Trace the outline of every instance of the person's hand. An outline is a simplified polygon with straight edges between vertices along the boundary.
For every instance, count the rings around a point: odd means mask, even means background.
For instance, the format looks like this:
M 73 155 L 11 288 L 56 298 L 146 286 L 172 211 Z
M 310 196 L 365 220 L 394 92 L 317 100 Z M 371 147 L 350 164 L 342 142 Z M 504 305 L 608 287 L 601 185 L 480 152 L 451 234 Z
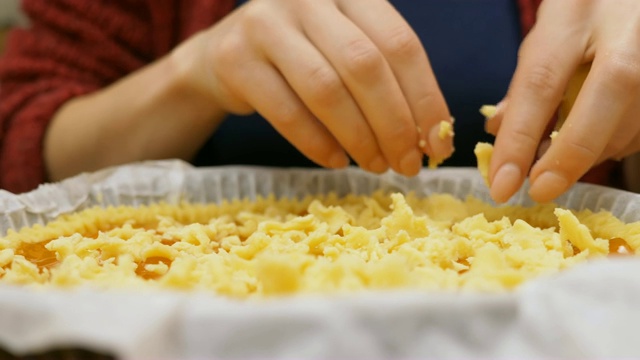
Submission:
M 488 123 L 488 130 L 497 134 L 490 170 L 491 195 L 498 203 L 508 200 L 522 184 L 530 168 L 530 196 L 538 202 L 548 202 L 562 194 L 593 166 L 607 159 L 620 159 L 640 150 L 640 0 L 563 0 L 543 2 L 539 11 L 537 23 L 525 40 L 520 50 L 518 64 L 507 97 L 495 118 Z M 561 101 L 567 84 L 580 65 L 592 63 L 591 69 L 571 111 L 557 136 L 542 157 L 531 167 L 543 135 Z
M 348 164 L 347 153 L 362 167 L 373 172 L 383 172 L 389 168 L 406 175 L 415 175 L 421 167 L 423 154 L 446 159 L 452 152 L 452 138 L 439 139 L 438 122 L 450 119 L 450 115 L 433 74 L 426 54 L 417 36 L 396 10 L 385 0 L 252 0 L 211 28 L 179 47 L 172 55 L 193 86 L 208 94 L 226 111 L 239 114 L 258 111 L 287 139 L 311 160 L 326 167 L 342 167 Z

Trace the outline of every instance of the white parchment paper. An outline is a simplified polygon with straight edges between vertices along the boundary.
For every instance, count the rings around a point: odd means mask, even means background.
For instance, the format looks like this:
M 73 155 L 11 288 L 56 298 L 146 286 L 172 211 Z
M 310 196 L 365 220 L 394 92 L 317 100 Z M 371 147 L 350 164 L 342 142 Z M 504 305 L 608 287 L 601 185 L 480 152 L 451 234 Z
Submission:
M 100 291 L 86 288 L 71 291 L 27 289 L 0 285 L 0 346 L 16 354 L 25 354 L 68 347 L 81 348 L 112 354 L 124 359 L 161 358 L 192 359 L 241 357 L 262 358 L 420 358 L 430 356 L 448 358 L 625 357 L 640 357 L 640 344 L 636 330 L 640 325 L 640 259 L 629 258 L 593 262 L 553 276 L 532 281 L 510 293 L 497 294 L 417 292 L 413 291 L 360 293 L 347 296 L 306 296 L 264 301 L 236 301 L 205 293 Z M 409 179 L 390 172 L 378 177 L 353 168 L 339 171 L 270 169 L 249 167 L 194 168 L 180 161 L 161 161 L 124 166 L 84 175 L 57 184 L 45 185 L 30 193 L 17 196 L 0 190 L 0 232 L 50 220 L 58 215 L 95 205 L 142 204 L 161 200 L 175 203 L 179 201 L 207 202 L 269 194 L 292 197 L 334 191 L 340 194 L 369 193 L 377 189 L 417 192 L 422 195 L 446 191 L 462 198 L 471 195 L 489 201 L 486 187 L 475 169 L 451 169 L 425 170 L 417 177 Z M 576 209 L 609 210 L 626 222 L 640 221 L 640 195 L 579 183 L 557 202 L 562 206 Z M 525 188 L 510 203 L 531 204 Z

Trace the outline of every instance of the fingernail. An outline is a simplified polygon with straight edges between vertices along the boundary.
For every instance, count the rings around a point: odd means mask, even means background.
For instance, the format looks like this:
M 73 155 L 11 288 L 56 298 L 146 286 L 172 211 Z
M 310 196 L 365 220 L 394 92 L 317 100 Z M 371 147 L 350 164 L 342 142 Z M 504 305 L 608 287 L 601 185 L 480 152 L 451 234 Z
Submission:
M 403 156 L 399 164 L 400 168 L 402 174 L 409 176 L 413 176 L 419 173 L 422 164 L 422 154 L 416 150 L 412 149 Z
M 505 203 L 518 189 L 522 182 L 522 173 L 519 167 L 512 163 L 503 164 L 496 173 L 491 183 L 490 194 L 493 199 L 498 203 Z
M 329 161 L 329 166 L 332 168 L 343 168 L 349 165 L 349 159 L 344 152 L 340 151 L 334 153 L 331 157 Z
M 368 167 L 370 171 L 374 172 L 375 173 L 382 173 L 388 170 L 389 167 L 387 161 L 381 156 L 377 156 L 374 160 L 370 162 Z
M 550 202 L 569 188 L 569 181 L 563 176 L 551 171 L 546 171 L 537 177 L 531 186 L 529 192 L 530 197 L 537 202 Z
M 506 106 L 506 99 L 504 99 L 502 100 L 496 104 L 496 114 L 493 116 L 500 115 L 501 115 L 504 110 L 505 104 Z

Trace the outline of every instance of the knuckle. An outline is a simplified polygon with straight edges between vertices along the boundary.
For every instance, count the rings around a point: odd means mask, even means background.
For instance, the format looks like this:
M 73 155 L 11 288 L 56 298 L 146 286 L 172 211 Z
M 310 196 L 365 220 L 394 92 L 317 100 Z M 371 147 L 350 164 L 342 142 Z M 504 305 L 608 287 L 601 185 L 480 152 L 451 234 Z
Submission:
M 585 0 L 564 0 L 561 2 L 563 9 L 568 9 L 566 16 L 570 16 L 577 12 L 583 13 L 587 10 L 592 11 L 592 4 L 585 3 Z M 548 1 L 546 2 L 541 2 L 538 8 L 537 14 L 537 18 L 539 19 L 546 15 L 551 14 L 555 15 L 558 11 L 559 2 Z
M 550 62 L 545 62 L 532 67 L 524 76 L 523 84 L 526 89 L 534 93 L 543 100 L 549 100 L 557 96 L 559 90 L 558 83 L 558 76 L 557 72 L 551 64 Z
M 402 155 L 418 144 L 418 134 L 415 125 L 410 126 L 408 121 L 398 121 L 395 126 L 386 130 L 380 140 L 384 147 L 389 150 L 391 154 Z
M 535 149 L 538 147 L 539 141 L 531 131 L 520 127 L 517 127 L 511 130 L 508 136 L 512 144 L 517 144 L 519 150 L 522 149 Z M 523 151 L 517 151 L 514 153 L 523 153 Z M 501 132 L 498 132 L 499 137 Z
M 571 8 L 571 9 L 575 9 L 577 10 L 581 9 L 585 7 L 584 5 L 585 5 L 583 0 L 565 0 L 566 4 L 565 6 L 567 6 Z
M 218 83 L 213 92 L 215 97 L 223 108 L 231 113 L 241 115 L 246 115 L 251 114 L 254 110 L 253 106 L 247 103 L 242 93 L 233 88 L 228 85 L 231 81 L 222 81 Z
M 634 56 L 627 54 L 617 53 L 609 56 L 605 61 L 603 67 L 606 78 L 611 87 L 615 87 L 619 89 L 623 92 L 629 92 L 636 93 L 640 88 L 640 56 Z
M 585 164 L 590 166 L 596 162 L 600 155 L 600 152 L 588 145 L 588 142 L 584 142 L 574 139 L 569 139 L 564 145 L 565 149 L 563 153 L 568 154 L 567 158 L 571 158 L 573 163 L 577 165 L 581 164 Z
M 295 11 L 301 12 L 305 11 L 310 12 L 314 11 L 315 7 L 313 7 L 317 5 L 317 0 L 297 0 L 293 2 L 289 2 L 294 6 Z
M 270 12 L 270 8 L 265 6 L 260 2 L 251 2 L 249 6 L 244 7 L 242 10 L 242 16 L 240 22 L 243 28 L 247 30 L 254 31 L 263 31 L 271 26 L 272 22 L 268 13 Z
M 276 106 L 278 110 L 277 115 L 273 120 L 275 123 L 274 125 L 281 131 L 287 133 L 292 131 L 296 129 L 297 124 L 304 120 L 309 118 L 309 114 L 306 108 L 298 103 L 294 104 L 288 102 L 284 102 Z
M 394 141 L 400 140 L 404 140 L 408 139 L 411 133 L 411 128 L 408 124 L 410 120 L 404 120 L 396 121 L 393 126 L 386 130 L 384 134 L 385 134 L 385 138 L 391 139 Z
M 427 91 L 426 91 L 418 96 L 416 102 L 417 107 L 431 108 L 436 104 L 440 102 L 440 96 L 438 92 L 432 89 Z
M 333 147 L 327 145 L 327 140 L 323 137 L 307 137 L 309 138 L 299 139 L 298 146 L 306 156 L 310 158 L 321 163 L 329 163 L 330 158 L 333 153 Z
M 221 38 L 216 47 L 211 47 L 209 51 L 211 56 L 209 57 L 213 59 L 212 64 L 220 64 L 219 68 L 224 69 L 240 60 L 246 51 L 246 47 L 243 40 L 238 36 L 229 35 Z M 221 73 L 225 73 L 225 71 L 221 71 Z
M 354 41 L 353 41 L 347 46 L 345 54 L 345 62 L 346 70 L 351 74 L 358 76 L 369 76 L 373 73 L 377 73 L 384 65 L 384 60 L 381 53 L 379 51 L 371 42 L 365 39 L 359 39 Z
M 350 134 L 347 138 L 343 140 L 343 146 L 359 163 L 363 162 L 368 163 L 368 161 L 373 160 L 378 152 L 378 147 L 377 142 L 371 134 L 367 134 L 367 131 L 359 131 Z
M 441 94 L 437 88 L 432 88 L 418 94 L 412 104 L 412 108 L 416 110 L 413 115 L 418 125 L 423 126 L 423 130 L 427 130 L 437 123 L 441 121 L 449 118 L 449 110 L 445 101 Z
M 621 158 L 621 156 L 620 155 L 625 153 L 626 148 L 622 147 L 614 146 L 616 147 L 608 147 L 600 158 L 603 160 L 609 159 L 613 159 L 617 160 Z
M 331 68 L 322 66 L 312 69 L 308 75 L 311 97 L 318 105 L 325 106 L 332 106 L 339 102 L 340 99 L 344 92 L 344 86 L 342 81 L 336 73 Z
M 291 139 L 291 144 L 295 147 L 307 158 L 319 165 L 324 166 L 329 166 L 331 157 L 335 150 L 335 148 L 329 145 L 323 137 L 315 137 L 303 138 L 297 137 Z
M 606 154 L 611 155 L 609 156 L 614 156 L 617 154 L 623 153 L 626 149 L 627 148 L 627 144 L 624 140 L 621 140 L 617 141 L 611 141 L 607 146 L 604 152 Z
M 387 43 L 386 41 L 385 51 L 393 55 L 392 56 L 404 59 L 414 57 L 420 54 L 422 47 L 420 42 L 416 34 L 411 29 L 406 26 L 403 26 L 391 31 Z

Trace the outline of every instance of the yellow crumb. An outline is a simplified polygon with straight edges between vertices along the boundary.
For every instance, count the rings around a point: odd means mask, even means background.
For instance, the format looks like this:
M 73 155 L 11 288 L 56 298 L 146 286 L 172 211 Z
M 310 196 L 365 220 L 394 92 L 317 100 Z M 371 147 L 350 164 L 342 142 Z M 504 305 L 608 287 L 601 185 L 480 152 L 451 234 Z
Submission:
M 453 118 L 451 118 L 451 121 L 446 121 L 444 120 L 439 123 L 439 132 L 438 134 L 439 138 L 443 140 L 448 137 L 452 137 L 454 136 L 453 125 Z
M 493 146 L 488 143 L 480 142 L 475 145 L 474 151 L 477 161 L 477 166 L 480 173 L 484 180 L 486 185 L 489 186 L 489 167 L 493 151 Z
M 480 109 L 480 113 L 487 119 L 494 117 L 497 112 L 497 107 L 494 105 L 482 105 Z
M 442 141 L 448 137 L 453 137 L 455 134 L 453 128 L 454 119 L 453 117 L 448 121 L 444 120 L 439 123 L 439 129 L 438 136 Z M 436 168 L 446 160 L 445 158 L 430 157 L 428 163 L 428 167 L 432 169 Z M 426 147 L 426 142 L 425 145 Z
M 608 241 L 603 239 L 594 239 L 590 232 L 589 228 L 579 222 L 579 221 L 569 210 L 557 208 L 554 212 L 559 221 L 560 231 L 560 235 L 562 239 L 570 242 L 577 248 L 582 251 L 588 251 L 592 254 L 607 254 L 609 246 Z
M 445 159 L 441 158 L 431 157 L 429 157 L 428 164 L 428 168 L 433 169 L 435 169 L 444 162 Z

